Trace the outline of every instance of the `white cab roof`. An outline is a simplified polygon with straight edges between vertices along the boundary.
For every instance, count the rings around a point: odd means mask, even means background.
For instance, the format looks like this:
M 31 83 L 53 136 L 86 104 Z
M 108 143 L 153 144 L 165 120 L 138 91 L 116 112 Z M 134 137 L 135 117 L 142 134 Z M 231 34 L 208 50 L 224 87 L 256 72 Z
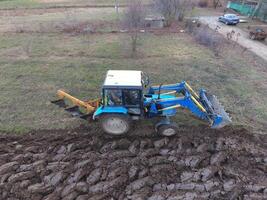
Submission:
M 142 87 L 142 73 L 141 71 L 127 70 L 109 70 L 107 73 L 106 78 L 104 82 L 104 86 L 118 86 L 135 87 Z

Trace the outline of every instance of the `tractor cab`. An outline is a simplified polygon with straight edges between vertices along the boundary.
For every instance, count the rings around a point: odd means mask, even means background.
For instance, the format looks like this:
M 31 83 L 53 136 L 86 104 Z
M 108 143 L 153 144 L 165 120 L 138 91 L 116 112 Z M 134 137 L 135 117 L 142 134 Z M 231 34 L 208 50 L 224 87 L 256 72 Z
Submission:
M 143 115 L 143 89 L 149 81 L 145 81 L 143 72 L 139 71 L 123 70 L 109 70 L 106 75 L 106 77 L 102 89 L 102 101 L 103 105 L 96 112 L 94 116 L 96 118 L 106 113 L 115 113 L 128 114 L 134 119 L 139 119 L 140 116 Z

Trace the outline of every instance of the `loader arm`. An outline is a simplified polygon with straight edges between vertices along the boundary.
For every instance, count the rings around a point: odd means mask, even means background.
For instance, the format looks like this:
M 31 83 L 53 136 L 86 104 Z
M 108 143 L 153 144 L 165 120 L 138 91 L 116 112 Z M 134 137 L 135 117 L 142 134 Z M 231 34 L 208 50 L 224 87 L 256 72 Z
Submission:
M 174 91 L 177 93 L 181 93 L 185 95 L 185 93 L 187 93 L 192 94 L 195 98 L 199 98 L 199 96 L 197 94 L 191 87 L 187 82 L 183 81 L 184 82 L 174 84 L 162 85 L 154 86 L 150 87 L 149 92 L 149 94 L 155 94 L 155 92 L 160 92 L 161 90 Z
M 194 115 L 203 120 L 210 122 L 212 122 L 209 117 L 209 116 L 206 111 L 202 111 L 195 103 L 191 98 L 191 96 L 184 96 L 186 97 L 168 98 L 164 98 L 157 100 L 156 99 L 156 104 L 160 107 L 159 111 L 165 111 L 170 109 L 182 107 L 187 109 L 191 111 Z
M 183 107 L 189 110 L 197 117 L 211 124 L 212 128 L 220 128 L 230 123 L 231 121 L 229 115 L 225 112 L 223 108 L 220 104 L 215 96 L 207 94 L 205 90 L 201 89 L 198 95 L 187 82 L 184 81 L 176 84 L 166 85 L 152 86 L 149 90 L 149 94 L 153 95 L 158 94 L 158 98 L 154 100 L 160 109 L 157 111 L 163 111 L 174 109 L 178 107 Z M 166 94 L 169 94 L 172 93 L 175 95 L 172 97 L 167 97 L 166 99 Z M 174 92 L 163 93 L 162 95 L 161 91 L 172 91 Z M 176 97 L 175 94 L 179 94 L 183 97 Z

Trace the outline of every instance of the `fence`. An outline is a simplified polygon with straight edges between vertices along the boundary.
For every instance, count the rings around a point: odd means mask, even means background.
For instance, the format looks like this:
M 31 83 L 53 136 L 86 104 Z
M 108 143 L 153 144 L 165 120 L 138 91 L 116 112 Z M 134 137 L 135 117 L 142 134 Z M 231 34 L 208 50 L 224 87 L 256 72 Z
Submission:
M 228 8 L 230 8 L 244 15 L 251 16 L 253 14 L 256 7 L 255 5 L 244 4 L 236 2 L 233 2 L 229 1 L 227 7 Z M 266 9 L 267 11 L 267 2 L 263 2 L 260 9 L 255 13 L 255 17 L 256 17 L 262 20 L 267 22 L 267 14 Z

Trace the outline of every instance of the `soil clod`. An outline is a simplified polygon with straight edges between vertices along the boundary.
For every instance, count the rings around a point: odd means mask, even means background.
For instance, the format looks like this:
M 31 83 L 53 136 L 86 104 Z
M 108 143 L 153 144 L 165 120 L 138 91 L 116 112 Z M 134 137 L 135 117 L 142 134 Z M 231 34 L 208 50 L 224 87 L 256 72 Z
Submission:
M 182 132 L 176 136 L 171 138 L 159 137 L 155 135 L 151 136 L 130 135 L 126 138 L 112 138 L 99 133 L 97 138 L 94 133 L 88 133 L 87 130 L 71 131 L 51 131 L 20 136 L 2 136 L 0 143 L 0 199 L 38 199 L 42 200 L 59 199 L 74 199 L 78 200 L 91 199 L 123 199 L 127 200 L 148 199 L 152 200 L 177 199 L 267 199 L 267 170 L 266 163 L 267 153 L 266 136 L 255 137 L 243 129 L 208 130 L 201 128 L 184 128 Z

